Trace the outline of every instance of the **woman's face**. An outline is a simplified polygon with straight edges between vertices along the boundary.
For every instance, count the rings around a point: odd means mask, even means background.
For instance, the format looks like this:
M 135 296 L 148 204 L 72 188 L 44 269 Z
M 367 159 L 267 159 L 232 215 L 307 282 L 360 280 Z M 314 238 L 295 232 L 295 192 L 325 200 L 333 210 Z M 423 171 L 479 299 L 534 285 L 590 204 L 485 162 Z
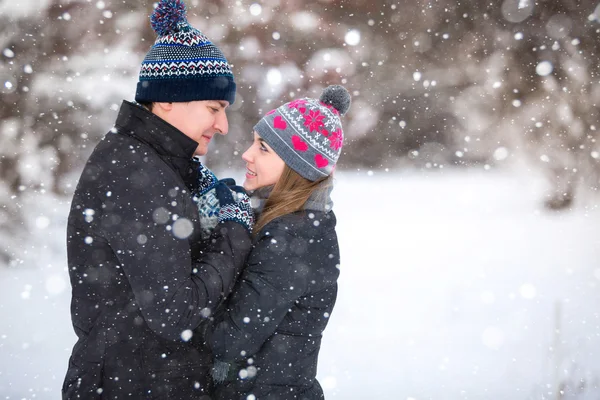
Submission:
M 285 163 L 255 131 L 254 134 L 254 140 L 252 144 L 241 157 L 246 163 L 247 169 L 243 186 L 246 190 L 255 190 L 266 186 L 273 185 L 278 181 L 284 170 Z

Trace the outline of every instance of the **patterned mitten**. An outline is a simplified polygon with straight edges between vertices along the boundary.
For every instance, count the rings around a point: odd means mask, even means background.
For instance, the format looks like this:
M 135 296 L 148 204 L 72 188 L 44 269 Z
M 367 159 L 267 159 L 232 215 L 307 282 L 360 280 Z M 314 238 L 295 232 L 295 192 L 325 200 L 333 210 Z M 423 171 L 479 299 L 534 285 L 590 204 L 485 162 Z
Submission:
M 221 361 L 217 359 L 214 359 L 213 365 L 211 373 L 213 380 L 216 384 L 222 384 L 227 381 L 227 377 L 228 377 L 231 366 L 229 363 Z
M 201 231 L 201 236 L 204 240 L 209 238 L 212 232 L 219 222 L 218 217 L 220 206 L 214 189 L 218 182 L 218 180 L 213 172 L 203 165 L 199 163 L 198 169 L 198 189 L 193 199 L 197 205 L 200 219 Z
M 198 170 L 199 190 L 199 195 L 201 196 L 210 190 L 215 187 L 218 182 L 217 178 L 213 172 L 205 166 L 199 162 Z
M 251 233 L 254 225 L 254 215 L 249 198 L 243 189 L 238 186 L 227 186 L 226 182 L 220 181 L 215 188 L 215 194 L 219 202 L 220 206 L 218 217 L 218 222 L 229 221 L 234 221 L 239 223 L 242 225 Z

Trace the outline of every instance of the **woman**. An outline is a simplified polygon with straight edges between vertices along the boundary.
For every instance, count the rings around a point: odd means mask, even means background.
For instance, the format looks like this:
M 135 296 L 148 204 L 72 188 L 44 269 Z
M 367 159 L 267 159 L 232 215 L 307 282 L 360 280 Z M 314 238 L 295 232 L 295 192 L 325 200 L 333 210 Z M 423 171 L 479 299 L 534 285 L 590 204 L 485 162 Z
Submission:
M 243 188 L 254 193 L 254 198 L 259 200 L 252 250 L 240 279 L 224 309 L 217 313 L 207 340 L 214 352 L 215 364 L 213 375 L 217 384 L 214 395 L 216 399 L 323 399 L 323 392 L 316 378 L 317 361 L 322 335 L 335 303 L 339 270 L 339 247 L 335 229 L 336 221 L 329 196 L 332 186 L 331 175 L 341 152 L 343 134 L 340 118 L 350 107 L 350 94 L 341 86 L 329 86 L 318 100 L 307 98 L 293 101 L 267 113 L 254 128 L 254 142 L 242 157 L 248 167 Z

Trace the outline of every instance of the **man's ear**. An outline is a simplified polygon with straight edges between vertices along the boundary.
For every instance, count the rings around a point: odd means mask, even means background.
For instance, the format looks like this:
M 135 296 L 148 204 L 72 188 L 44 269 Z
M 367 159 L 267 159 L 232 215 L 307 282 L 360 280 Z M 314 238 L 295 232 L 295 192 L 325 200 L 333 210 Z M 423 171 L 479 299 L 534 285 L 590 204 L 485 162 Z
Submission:
M 161 110 L 166 112 L 171 111 L 173 107 L 173 103 L 171 102 L 155 102 L 154 104 L 161 109 Z

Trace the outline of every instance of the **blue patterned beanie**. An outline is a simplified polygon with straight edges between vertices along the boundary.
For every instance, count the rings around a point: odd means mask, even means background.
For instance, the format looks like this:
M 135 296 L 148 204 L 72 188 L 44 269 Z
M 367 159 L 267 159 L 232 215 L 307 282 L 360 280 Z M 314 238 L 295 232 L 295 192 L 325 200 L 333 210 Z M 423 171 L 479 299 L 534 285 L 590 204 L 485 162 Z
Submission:
M 224 100 L 234 104 L 236 86 L 231 68 L 221 50 L 216 46 L 201 32 L 190 25 L 187 20 L 185 4 L 180 0 L 160 0 L 151 17 L 151 25 L 158 36 L 142 63 L 135 98 L 136 102 L 184 102 L 200 100 Z

